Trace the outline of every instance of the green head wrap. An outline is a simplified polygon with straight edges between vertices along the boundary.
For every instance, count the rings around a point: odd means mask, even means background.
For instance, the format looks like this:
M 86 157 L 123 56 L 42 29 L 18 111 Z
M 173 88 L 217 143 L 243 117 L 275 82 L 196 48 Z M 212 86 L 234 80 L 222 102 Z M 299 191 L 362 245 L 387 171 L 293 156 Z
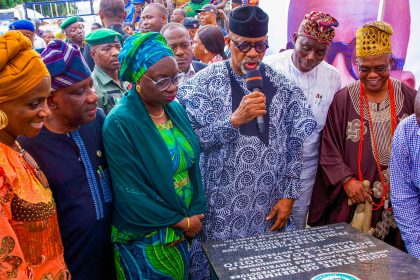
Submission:
M 129 37 L 125 42 L 118 58 L 121 66 L 120 75 L 122 80 L 132 83 L 136 83 L 149 68 L 163 58 L 169 56 L 173 57 L 174 55 L 172 49 L 167 44 L 166 40 L 160 33 L 154 32 L 150 32 L 146 33 L 137 33 Z

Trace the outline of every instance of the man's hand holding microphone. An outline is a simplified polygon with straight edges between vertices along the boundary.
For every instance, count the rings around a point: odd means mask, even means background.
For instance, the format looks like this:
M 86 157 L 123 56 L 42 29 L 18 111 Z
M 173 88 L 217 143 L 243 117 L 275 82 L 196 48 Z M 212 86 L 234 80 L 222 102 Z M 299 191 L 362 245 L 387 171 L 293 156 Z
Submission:
M 260 91 L 263 85 L 262 82 L 262 78 L 259 70 L 252 70 L 246 73 L 246 81 L 247 87 L 251 92 L 243 97 L 239 106 L 233 113 L 231 117 L 231 122 L 233 126 L 237 128 L 242 125 L 250 122 L 257 118 L 257 127 L 261 134 L 264 126 L 264 121 L 263 116 L 267 113 L 266 106 L 266 98 L 264 94 Z

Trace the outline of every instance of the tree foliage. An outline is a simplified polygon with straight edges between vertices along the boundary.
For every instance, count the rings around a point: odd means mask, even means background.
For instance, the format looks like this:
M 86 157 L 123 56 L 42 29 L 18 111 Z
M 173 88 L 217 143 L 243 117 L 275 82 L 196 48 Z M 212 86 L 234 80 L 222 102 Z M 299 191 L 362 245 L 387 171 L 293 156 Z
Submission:
M 77 7 L 75 3 L 71 1 L 67 3 L 54 3 L 54 2 L 50 5 L 40 6 L 42 5 L 29 6 L 29 8 L 39 13 L 40 13 L 46 17 L 57 17 L 66 16 L 70 14 L 77 14 Z M 51 2 L 51 0 L 0 0 L 0 9 L 12 8 L 19 4 L 27 2 Z
M 0 9 L 3 9 L 12 8 L 19 4 L 21 4 L 25 2 L 43 2 L 52 1 L 50 0 L 0 0 Z

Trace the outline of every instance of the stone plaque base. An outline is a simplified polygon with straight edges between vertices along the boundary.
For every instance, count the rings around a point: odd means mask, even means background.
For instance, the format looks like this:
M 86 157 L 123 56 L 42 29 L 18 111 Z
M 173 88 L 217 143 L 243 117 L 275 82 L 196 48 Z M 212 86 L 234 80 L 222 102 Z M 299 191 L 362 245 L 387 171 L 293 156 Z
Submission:
M 277 233 L 234 240 L 204 242 L 202 246 L 217 277 L 222 280 L 235 279 L 253 280 L 262 279 L 310 279 L 319 280 L 323 279 L 336 280 L 342 279 L 353 280 L 359 279 L 364 280 L 386 280 L 390 279 L 407 280 L 420 280 L 420 261 L 372 236 L 362 233 L 345 223 L 331 225 L 281 233 Z

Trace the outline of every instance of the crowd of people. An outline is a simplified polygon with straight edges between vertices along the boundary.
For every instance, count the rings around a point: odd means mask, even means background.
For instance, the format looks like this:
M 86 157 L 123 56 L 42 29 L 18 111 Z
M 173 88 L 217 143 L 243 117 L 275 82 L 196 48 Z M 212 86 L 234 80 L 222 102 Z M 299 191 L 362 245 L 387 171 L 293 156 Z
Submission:
M 325 61 L 339 26 L 339 20 L 321 11 L 308 11 L 293 37 L 293 48 L 265 57 L 268 47 L 268 16 L 258 5 L 258 1 L 232 1 L 232 10 L 223 16 L 221 10 L 228 1 L 184 1 L 100 0 L 100 21 L 86 37 L 82 17 L 71 16 L 60 22 L 60 39 L 48 31 L 38 34 L 39 26 L 27 20 L 18 20 L 10 25 L 10 31 L 0 37 L 0 279 L 212 279 L 211 270 L 200 243 L 211 240 L 226 240 L 344 222 L 420 259 L 420 98 L 414 89 L 389 75 L 393 61 L 391 44 L 392 26 L 383 21 L 366 22 L 355 34 L 355 65 L 359 79 L 344 86 L 339 71 Z M 45 41 L 37 46 L 35 37 Z

